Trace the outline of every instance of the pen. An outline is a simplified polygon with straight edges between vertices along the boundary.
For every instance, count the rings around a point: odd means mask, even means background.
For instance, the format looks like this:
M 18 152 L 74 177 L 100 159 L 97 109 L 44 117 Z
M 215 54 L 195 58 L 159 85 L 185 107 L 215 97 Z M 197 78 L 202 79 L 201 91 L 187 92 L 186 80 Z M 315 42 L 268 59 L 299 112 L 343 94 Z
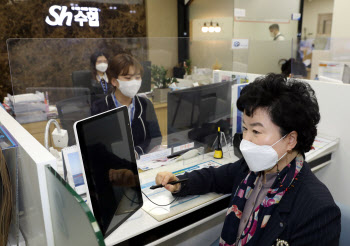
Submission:
M 186 179 L 183 179 L 175 181 L 169 182 L 168 184 L 174 185 L 178 183 L 182 183 L 187 181 L 188 179 L 189 178 L 184 178 Z M 161 184 L 157 185 L 154 185 L 149 188 L 153 190 L 154 189 L 165 187 Z

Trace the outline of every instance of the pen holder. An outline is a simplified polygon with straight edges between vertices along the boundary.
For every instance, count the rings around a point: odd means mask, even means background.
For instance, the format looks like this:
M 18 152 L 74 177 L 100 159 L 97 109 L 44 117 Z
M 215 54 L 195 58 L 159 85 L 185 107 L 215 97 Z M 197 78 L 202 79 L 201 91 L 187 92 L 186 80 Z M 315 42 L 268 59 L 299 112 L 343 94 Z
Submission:
M 221 141 L 223 137 L 226 146 L 226 152 L 224 150 L 225 148 L 221 148 L 223 149 L 222 151 L 223 153 L 228 153 L 230 158 L 231 158 L 231 155 L 229 150 L 229 146 L 227 142 L 226 137 L 224 133 L 225 132 L 221 132 L 220 135 L 221 140 L 220 138 Z M 212 149 L 214 149 L 214 147 L 217 140 L 218 142 L 218 137 L 216 137 L 212 146 Z

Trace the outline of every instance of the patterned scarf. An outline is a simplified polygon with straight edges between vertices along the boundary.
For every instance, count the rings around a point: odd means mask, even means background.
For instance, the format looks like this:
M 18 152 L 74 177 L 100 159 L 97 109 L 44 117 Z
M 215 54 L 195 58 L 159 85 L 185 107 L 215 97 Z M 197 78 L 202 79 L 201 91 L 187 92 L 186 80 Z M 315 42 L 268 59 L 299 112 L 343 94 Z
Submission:
M 302 155 L 298 155 L 295 159 L 284 168 L 279 174 L 271 187 L 268 191 L 266 196 L 261 204 L 254 211 L 250 216 L 248 222 L 241 235 L 237 235 L 241 217 L 245 204 L 252 192 L 259 178 L 258 173 L 250 172 L 238 187 L 232 200 L 226 216 L 220 240 L 220 246 L 234 246 L 255 245 L 258 240 L 260 235 L 262 235 L 267 224 L 274 210 L 278 205 L 283 196 L 287 190 L 293 187 L 293 181 L 297 180 L 297 176 L 303 165 L 304 159 Z M 239 237 L 238 245 L 235 244 Z

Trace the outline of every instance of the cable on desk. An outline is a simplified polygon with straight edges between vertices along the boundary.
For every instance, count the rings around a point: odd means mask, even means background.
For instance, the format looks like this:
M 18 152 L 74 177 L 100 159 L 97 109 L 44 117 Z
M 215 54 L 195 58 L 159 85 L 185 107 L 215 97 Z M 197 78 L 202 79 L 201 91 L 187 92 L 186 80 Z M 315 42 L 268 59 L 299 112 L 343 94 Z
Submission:
M 177 200 L 178 200 L 178 197 L 176 197 L 173 201 L 168 204 L 163 204 L 165 205 L 159 204 L 158 204 L 154 202 L 142 191 L 141 191 L 142 193 L 149 201 L 157 206 L 168 206 L 170 205 Z M 123 195 L 130 201 L 134 203 L 140 204 L 142 202 L 138 202 L 134 200 L 136 199 L 130 199 L 125 193 L 123 188 Z
M 121 191 L 123 191 L 123 195 L 130 201 L 133 203 L 141 204 L 141 202 L 135 201 L 135 196 L 136 192 L 134 195 L 134 198 L 132 199 L 129 198 L 124 191 L 124 189 Z
M 158 204 L 154 202 L 142 191 L 143 195 L 145 195 L 145 196 L 149 201 L 157 206 L 169 206 L 170 205 L 177 200 L 178 200 L 178 197 L 176 197 L 173 201 L 168 204 L 163 205 L 159 204 Z

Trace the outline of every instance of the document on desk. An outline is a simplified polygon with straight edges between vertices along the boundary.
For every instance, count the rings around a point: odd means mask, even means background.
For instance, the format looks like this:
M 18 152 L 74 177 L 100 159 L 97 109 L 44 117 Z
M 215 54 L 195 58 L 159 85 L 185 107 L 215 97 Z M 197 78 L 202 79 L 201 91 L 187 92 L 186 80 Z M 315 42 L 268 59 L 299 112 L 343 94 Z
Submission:
M 311 161 L 317 158 L 319 158 L 330 152 L 335 151 L 339 142 L 339 138 L 335 137 L 328 136 L 324 136 L 321 134 L 320 136 L 316 136 L 316 137 L 313 143 L 311 150 L 306 153 L 305 154 L 306 159 L 307 161 Z
M 200 205 L 221 196 L 221 194 L 211 193 L 204 195 L 188 196 L 179 198 L 172 203 L 171 202 L 175 199 L 169 191 L 164 188 L 154 189 L 156 190 L 151 190 L 150 187 L 155 184 L 154 178 L 151 180 L 143 180 L 141 187 L 142 191 L 154 202 L 158 204 L 163 205 L 171 203 L 170 205 L 164 206 L 158 206 L 149 201 L 146 197 L 143 197 L 144 204 L 142 208 L 154 218 L 158 221 L 161 221 Z M 222 165 L 212 160 L 211 160 L 173 172 L 175 175 L 179 175 L 196 170 L 212 166 L 217 167 Z
M 143 155 L 141 155 L 140 160 L 137 161 L 137 166 L 144 171 L 151 169 L 157 168 L 166 164 L 167 160 L 167 156 L 170 156 L 171 154 L 171 148 L 167 148 L 169 149 L 165 149 L 161 150 L 151 153 Z
M 312 148 L 311 150 L 315 150 L 316 151 L 322 148 L 323 148 L 328 144 L 332 142 L 332 140 L 327 139 L 320 137 L 316 137 L 313 143 Z

